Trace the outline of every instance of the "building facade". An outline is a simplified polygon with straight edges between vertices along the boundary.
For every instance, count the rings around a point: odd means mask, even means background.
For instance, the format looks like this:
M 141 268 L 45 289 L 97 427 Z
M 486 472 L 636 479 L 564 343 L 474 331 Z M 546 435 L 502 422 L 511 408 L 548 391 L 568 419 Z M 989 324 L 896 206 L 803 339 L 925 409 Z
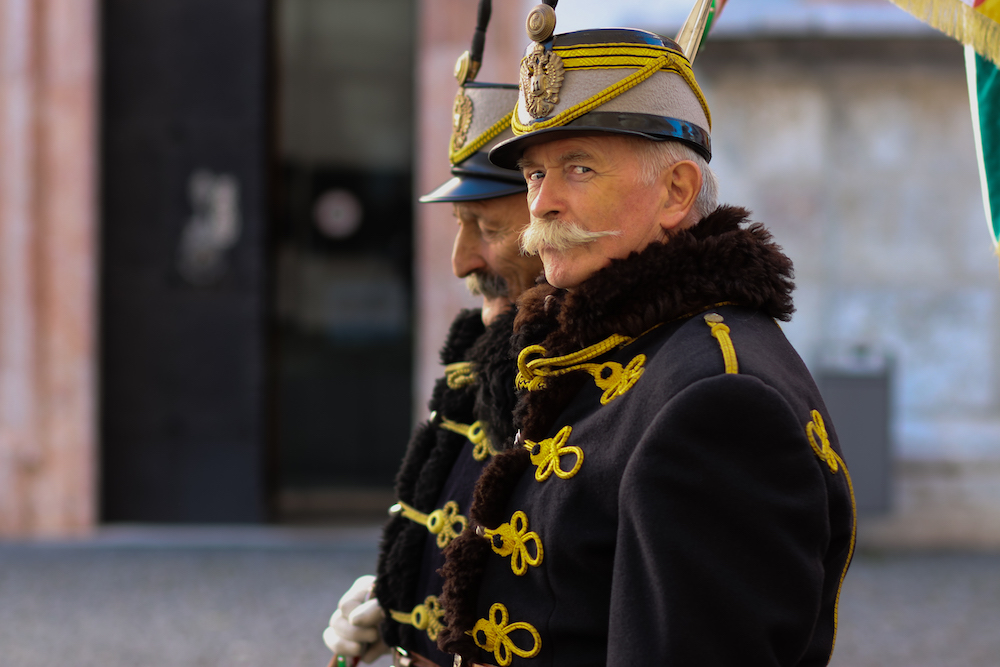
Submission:
M 447 177 L 454 60 L 469 46 L 476 9 L 474 0 L 146 0 L 0 0 L 0 526 L 2 537 L 85 535 L 104 522 L 256 522 L 332 516 L 382 507 L 411 422 L 422 418 L 445 330 L 458 308 L 475 305 L 450 269 L 454 222 L 449 207 L 413 202 Z M 1000 371 L 996 359 L 1000 283 L 981 205 L 961 49 L 885 2 L 730 2 L 695 70 L 713 107 L 715 159 L 724 201 L 744 205 L 772 229 L 797 266 L 797 313 L 785 332 L 832 395 L 846 396 L 838 428 L 871 439 L 852 465 L 870 510 L 861 523 L 863 545 L 1000 547 Z M 688 11 L 687 3 L 565 1 L 558 11 L 559 31 L 626 24 L 672 35 Z M 524 43 L 523 20 L 532 2 L 495 3 L 481 81 L 514 82 Z

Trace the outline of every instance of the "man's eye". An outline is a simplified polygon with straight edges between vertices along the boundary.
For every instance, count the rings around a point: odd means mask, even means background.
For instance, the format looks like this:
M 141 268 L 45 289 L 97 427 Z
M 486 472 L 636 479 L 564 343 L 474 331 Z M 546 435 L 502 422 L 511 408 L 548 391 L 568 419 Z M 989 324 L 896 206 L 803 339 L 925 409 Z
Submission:
M 536 171 L 526 172 L 526 179 L 528 182 L 541 180 L 544 176 L 544 172 L 540 170 L 534 170 Z
M 574 174 L 582 174 L 587 173 L 593 170 L 588 167 L 580 165 L 574 165 L 571 169 Z

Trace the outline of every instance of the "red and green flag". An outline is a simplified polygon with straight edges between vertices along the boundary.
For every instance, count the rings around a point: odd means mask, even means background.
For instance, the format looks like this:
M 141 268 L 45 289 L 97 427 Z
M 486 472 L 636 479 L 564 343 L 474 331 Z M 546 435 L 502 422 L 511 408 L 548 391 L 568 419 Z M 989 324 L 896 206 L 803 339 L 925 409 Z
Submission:
M 967 68 L 971 103 L 985 208 L 994 244 L 1000 243 L 1000 69 L 1000 0 L 890 0 L 895 4 L 937 29 L 957 39 L 967 46 Z

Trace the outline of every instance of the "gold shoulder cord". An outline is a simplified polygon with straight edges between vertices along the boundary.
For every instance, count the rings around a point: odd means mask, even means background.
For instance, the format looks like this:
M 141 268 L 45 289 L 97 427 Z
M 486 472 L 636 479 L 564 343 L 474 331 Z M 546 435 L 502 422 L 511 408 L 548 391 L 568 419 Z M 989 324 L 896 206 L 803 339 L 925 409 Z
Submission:
M 834 615 L 834 635 L 832 644 L 835 645 L 838 624 L 839 600 L 843 583 L 856 546 L 857 522 L 857 512 L 852 480 L 843 460 L 832 447 L 830 443 L 828 433 L 821 415 L 817 410 L 811 410 L 812 419 L 807 423 L 806 432 L 810 445 L 817 457 L 827 465 L 833 475 L 842 470 L 846 480 L 851 499 L 852 513 L 852 533 L 848 556 L 839 582 Z
M 730 328 L 724 324 L 722 316 L 716 313 L 709 313 L 703 316 L 705 321 L 710 327 L 712 336 L 718 340 L 723 355 L 725 366 L 725 372 L 728 374 L 738 374 L 738 364 L 735 350 L 730 335 Z

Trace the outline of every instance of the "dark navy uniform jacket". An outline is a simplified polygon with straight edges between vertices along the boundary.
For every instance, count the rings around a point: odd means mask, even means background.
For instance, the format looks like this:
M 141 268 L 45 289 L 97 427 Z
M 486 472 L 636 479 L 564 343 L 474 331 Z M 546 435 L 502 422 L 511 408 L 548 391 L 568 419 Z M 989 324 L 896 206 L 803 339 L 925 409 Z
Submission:
M 439 651 L 436 641 L 444 620 L 438 598 L 443 584 L 438 569 L 444 564 L 443 549 L 466 528 L 474 485 L 484 466 L 497 450 L 497 443 L 513 439 L 512 410 L 514 400 L 514 366 L 508 350 L 514 312 L 503 315 L 484 329 L 479 309 L 463 311 L 454 321 L 440 356 L 447 373 L 436 382 L 429 407 L 431 416 L 414 430 L 397 478 L 396 490 L 399 501 L 384 529 L 378 564 L 375 593 L 387 617 L 381 628 L 385 642 L 423 656 L 443 666 L 451 665 L 452 657 Z
M 834 645 L 838 595 L 854 546 L 854 511 L 849 478 L 829 416 L 810 374 L 775 322 L 790 313 L 790 264 L 761 227 L 741 227 L 743 211 L 722 208 L 699 227 L 602 270 L 570 294 L 545 286 L 535 289 L 521 305 L 519 346 L 523 349 L 518 380 L 524 390 L 515 414 L 522 429 L 515 446 L 486 468 L 472 513 L 479 534 L 470 532 L 449 549 L 445 603 L 450 627 L 442 639 L 447 648 L 480 663 L 551 666 L 617 665 L 782 666 L 827 664 Z

